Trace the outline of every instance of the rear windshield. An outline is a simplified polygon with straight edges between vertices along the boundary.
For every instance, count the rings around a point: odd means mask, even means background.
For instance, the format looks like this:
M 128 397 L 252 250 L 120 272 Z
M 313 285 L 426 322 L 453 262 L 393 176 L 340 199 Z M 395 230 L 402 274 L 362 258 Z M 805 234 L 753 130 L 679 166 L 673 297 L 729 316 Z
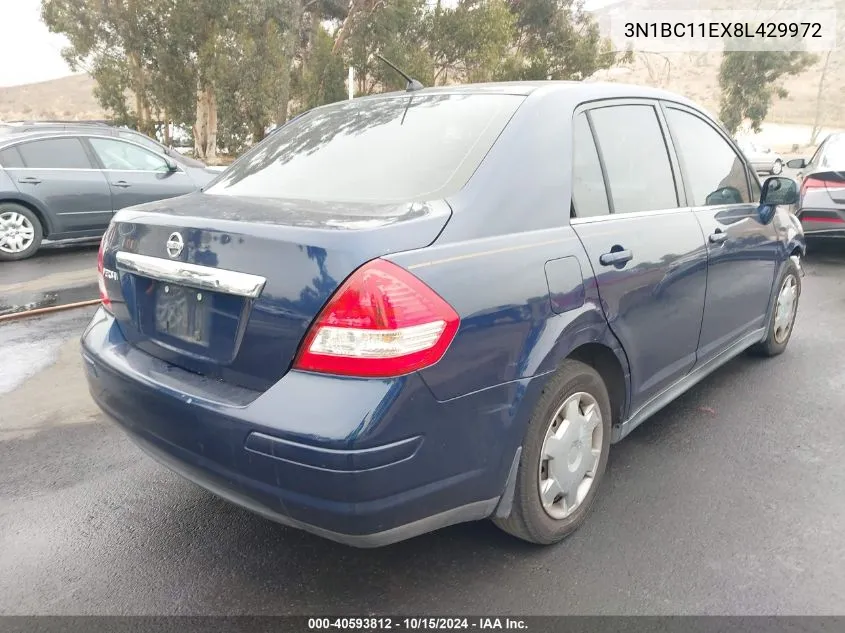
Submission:
M 348 101 L 310 112 L 288 123 L 237 161 L 206 192 L 210 194 L 254 197 L 362 202 L 412 201 L 441 198 L 462 188 L 522 101 L 525 96 L 473 94 L 449 95 L 413 95 Z

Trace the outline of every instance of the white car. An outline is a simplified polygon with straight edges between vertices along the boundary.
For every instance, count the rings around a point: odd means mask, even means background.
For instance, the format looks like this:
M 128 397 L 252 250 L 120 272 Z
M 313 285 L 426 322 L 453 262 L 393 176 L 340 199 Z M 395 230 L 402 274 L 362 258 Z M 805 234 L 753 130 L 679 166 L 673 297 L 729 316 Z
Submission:
M 737 141 L 740 148 L 754 168 L 756 172 L 777 175 L 781 174 L 783 168 L 784 162 L 781 156 L 768 148 L 762 148 L 755 145 L 748 140 Z

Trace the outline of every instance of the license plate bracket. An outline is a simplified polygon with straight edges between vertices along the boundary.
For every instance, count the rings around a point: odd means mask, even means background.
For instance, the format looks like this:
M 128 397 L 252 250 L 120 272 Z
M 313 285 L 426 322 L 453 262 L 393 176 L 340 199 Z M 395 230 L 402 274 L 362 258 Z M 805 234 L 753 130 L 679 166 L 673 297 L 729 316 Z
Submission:
M 156 286 L 155 311 L 154 322 L 156 332 L 197 346 L 208 347 L 210 343 L 210 323 L 212 296 L 208 292 L 180 285 L 158 282 Z

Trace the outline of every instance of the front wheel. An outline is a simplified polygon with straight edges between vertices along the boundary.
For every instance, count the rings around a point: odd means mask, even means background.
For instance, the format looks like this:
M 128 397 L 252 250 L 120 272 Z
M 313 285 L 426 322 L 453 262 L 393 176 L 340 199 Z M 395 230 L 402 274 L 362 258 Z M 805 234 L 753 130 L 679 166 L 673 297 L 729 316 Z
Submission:
M 774 163 L 771 171 L 772 175 L 780 175 L 782 172 L 783 168 L 783 164 L 781 160 L 777 159 Z
M 611 433 L 611 409 L 607 389 L 600 375 L 590 365 L 567 359 L 549 382 L 534 410 L 528 427 L 518 471 L 511 514 L 506 518 L 493 520 L 501 529 L 525 541 L 544 545 L 558 542 L 574 531 L 585 521 L 594 500 L 606 467 Z
M 765 356 L 775 356 L 783 353 L 790 339 L 795 323 L 801 290 L 800 272 L 796 264 L 790 259 L 779 279 L 778 288 L 769 322 L 766 338 L 752 348 L 752 352 Z

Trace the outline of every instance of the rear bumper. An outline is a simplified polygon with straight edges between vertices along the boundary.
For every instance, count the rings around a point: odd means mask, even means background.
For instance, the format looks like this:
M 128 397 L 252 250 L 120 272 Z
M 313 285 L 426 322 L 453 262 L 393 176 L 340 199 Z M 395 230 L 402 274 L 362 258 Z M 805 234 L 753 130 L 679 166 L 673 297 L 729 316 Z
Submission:
M 352 546 L 371 547 L 385 545 L 455 523 L 490 517 L 502 496 L 513 457 L 523 437 L 516 404 L 531 390 L 524 382 L 504 385 L 446 402 L 438 402 L 416 374 L 393 380 L 354 380 L 291 372 L 269 390 L 260 394 L 217 383 L 213 384 L 152 357 L 127 344 L 113 318 L 100 309 L 81 339 L 88 386 L 95 401 L 143 450 L 170 469 L 218 495 L 273 520 Z
M 845 237 L 845 209 L 824 208 L 826 209 L 802 208 L 795 213 L 801 222 L 805 235 L 809 236 L 820 237 L 840 238 Z

